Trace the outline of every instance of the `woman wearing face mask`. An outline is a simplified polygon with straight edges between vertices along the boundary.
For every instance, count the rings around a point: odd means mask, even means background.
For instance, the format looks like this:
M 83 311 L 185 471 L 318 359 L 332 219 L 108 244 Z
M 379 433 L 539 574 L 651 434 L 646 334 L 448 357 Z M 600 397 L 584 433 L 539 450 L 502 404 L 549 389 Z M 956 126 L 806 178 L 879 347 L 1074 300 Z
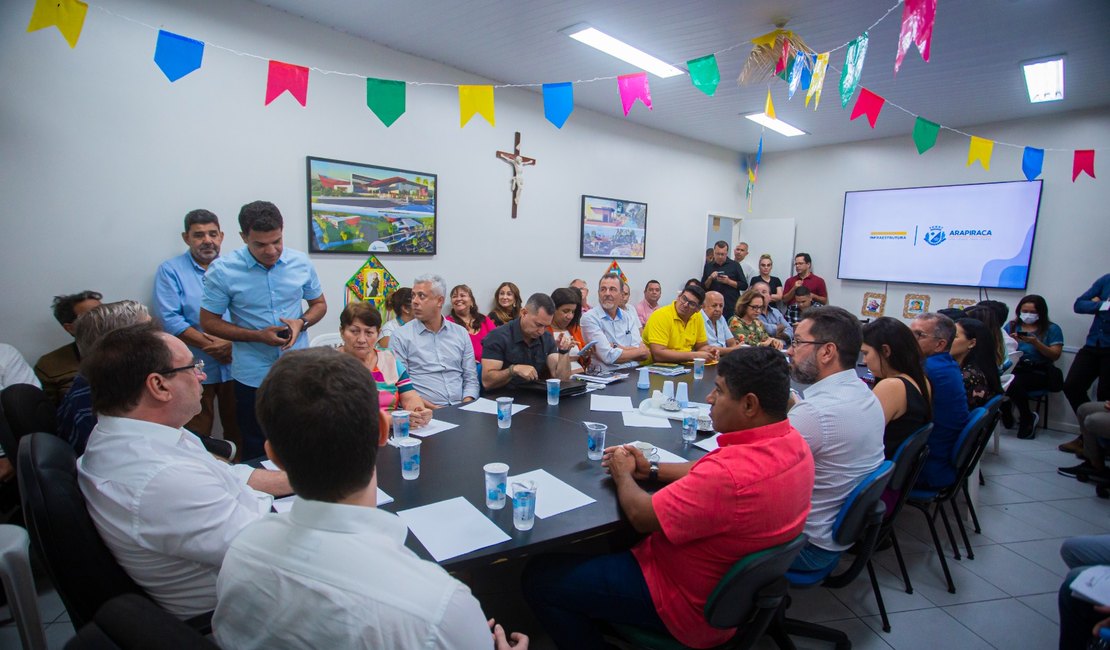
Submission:
M 1034 438 L 1038 415 L 1030 411 L 1028 393 L 1032 391 L 1047 390 L 1054 392 L 1061 390 L 1063 381 L 1062 372 L 1053 364 L 1061 356 L 1064 340 L 1061 328 L 1049 320 L 1047 305 L 1043 297 L 1034 294 L 1025 296 L 1019 301 L 1015 314 L 1016 318 L 1008 322 L 1004 328 L 1007 334 L 1018 342 L 1018 349 L 1024 353 L 1014 370 L 1014 379 L 1006 392 L 1011 404 L 1017 407 L 1020 417 L 1018 438 L 1029 439 Z M 1013 427 L 1013 415 L 1010 406 L 1004 403 L 1001 412 L 1002 423 L 1008 428 Z

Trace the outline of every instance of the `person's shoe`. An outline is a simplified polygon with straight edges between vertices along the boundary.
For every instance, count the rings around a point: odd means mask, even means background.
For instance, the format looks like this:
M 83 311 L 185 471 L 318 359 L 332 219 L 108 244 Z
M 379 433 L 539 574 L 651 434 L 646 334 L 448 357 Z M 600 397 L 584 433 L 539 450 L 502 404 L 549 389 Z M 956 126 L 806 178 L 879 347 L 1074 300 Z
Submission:
M 1058 448 L 1061 452 L 1079 454 L 1083 452 L 1082 436 L 1078 436 L 1073 440 L 1069 442 L 1060 444 Z
M 1036 427 L 1039 417 L 1039 413 L 1033 413 L 1032 418 L 1027 420 L 1022 420 L 1019 425 L 1019 430 L 1017 434 L 1017 438 L 1022 439 L 1034 439 Z
M 1015 424 L 1011 400 L 1004 398 L 1000 404 L 1000 409 L 999 413 L 1001 422 L 1004 427 L 1011 430 Z
M 1087 461 L 1082 463 L 1071 467 L 1061 467 L 1057 469 L 1057 473 L 1063 476 L 1074 478 L 1085 482 L 1097 469 Z

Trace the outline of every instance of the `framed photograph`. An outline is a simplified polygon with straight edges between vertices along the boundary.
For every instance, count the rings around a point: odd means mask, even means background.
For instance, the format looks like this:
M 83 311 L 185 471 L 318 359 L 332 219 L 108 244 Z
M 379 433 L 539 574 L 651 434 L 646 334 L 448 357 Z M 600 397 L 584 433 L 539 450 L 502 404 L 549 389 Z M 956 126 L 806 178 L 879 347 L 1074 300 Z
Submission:
M 864 294 L 863 303 L 860 314 L 864 317 L 869 318 L 878 318 L 884 316 L 886 295 L 882 293 L 868 292 Z
M 903 318 L 913 318 L 920 314 L 927 312 L 929 310 L 930 296 L 926 294 L 906 294 L 904 301 Z
M 948 303 L 948 308 L 957 309 L 965 309 L 976 304 L 976 301 L 972 299 L 958 298 L 951 298 Z
M 307 158 L 307 203 L 309 252 L 316 254 L 362 254 L 435 255 L 437 245 L 437 174 L 314 157 Z
M 585 258 L 640 259 L 645 258 L 646 234 L 647 204 L 628 200 L 582 195 L 581 208 L 581 224 L 580 257 Z

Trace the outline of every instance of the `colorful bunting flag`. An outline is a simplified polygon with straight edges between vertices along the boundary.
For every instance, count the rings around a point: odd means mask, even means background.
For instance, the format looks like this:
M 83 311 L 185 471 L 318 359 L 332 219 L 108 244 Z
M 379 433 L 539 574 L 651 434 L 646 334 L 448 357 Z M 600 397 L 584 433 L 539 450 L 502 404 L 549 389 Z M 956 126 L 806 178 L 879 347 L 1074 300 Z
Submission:
M 978 161 L 984 169 L 989 171 L 994 142 L 990 140 L 981 138 L 975 136 L 971 136 L 970 140 L 967 164 L 969 166 L 974 162 Z
M 905 55 L 911 43 L 915 44 L 925 62 L 929 62 L 931 37 L 935 18 L 937 0 L 905 0 L 903 8 L 902 21 L 895 62 L 895 74 L 899 70 Z
M 807 55 L 799 55 L 794 58 L 788 77 L 788 100 L 791 99 L 802 82 L 803 74 L 807 64 Z
M 805 61 L 802 70 L 800 86 L 802 90 L 809 90 L 813 72 L 813 70 L 817 60 L 817 54 L 805 54 Z
M 638 99 L 651 111 L 652 104 L 647 76 L 646 72 L 637 73 L 618 76 L 617 80 L 624 114 L 628 115 L 634 102 Z
M 790 51 L 790 47 L 789 38 L 782 38 L 782 46 L 781 53 L 776 63 L 774 74 L 777 75 L 782 73 L 785 69 L 787 64 Z
M 374 78 L 366 78 L 366 102 L 368 107 L 386 127 L 390 127 L 398 118 L 406 112 L 406 85 L 403 81 Z
M 57 27 L 71 48 L 75 47 L 79 39 L 88 9 L 87 3 L 77 0 L 36 0 L 30 21 L 27 28 L 27 33 L 53 26 Z
M 375 255 L 370 255 L 366 262 L 351 276 L 345 284 L 345 303 L 361 301 L 373 303 L 380 311 L 384 313 L 390 297 L 399 287 L 399 283 L 393 274 L 389 272 Z
M 861 88 L 860 94 L 855 104 L 851 113 L 850 120 L 851 121 L 862 115 L 866 114 L 871 128 L 874 129 L 879 114 L 886 99 L 872 92 L 865 88 Z
M 466 125 L 475 113 L 482 115 L 491 126 L 495 126 L 494 89 L 492 85 L 459 85 L 458 90 L 460 109 L 460 129 Z
M 814 110 L 816 111 L 821 97 L 822 89 L 826 74 L 830 53 L 826 52 L 818 55 L 813 70 L 812 77 L 806 97 L 805 104 L 807 108 L 811 97 L 815 98 L 814 105 Z
M 921 117 L 917 117 L 915 123 L 913 131 L 913 140 L 920 155 L 934 146 L 937 140 L 940 128 L 939 124 L 932 122 Z
M 615 275 L 619 277 L 622 282 L 627 283 L 628 281 L 627 276 L 623 272 L 620 266 L 616 260 L 613 260 L 610 265 L 606 272 L 607 275 Z
M 720 80 L 720 75 L 717 61 L 715 55 L 712 54 L 687 61 L 688 70 L 692 83 L 697 89 L 710 96 L 714 95 Z
M 761 161 L 762 152 L 763 148 L 763 136 L 762 133 L 759 142 L 755 159 L 755 167 L 758 171 L 758 167 Z
M 771 93 L 769 88 L 767 94 L 765 104 L 765 108 L 764 113 L 768 118 L 773 119 L 777 119 L 775 109 L 773 103 Z
M 543 84 L 542 88 L 544 101 L 544 110 L 545 118 L 558 128 L 562 128 L 573 109 L 573 86 L 571 82 L 555 83 Z
M 1041 174 L 1043 165 L 1044 151 L 1045 150 L 1031 147 L 1024 147 L 1022 163 L 1022 170 L 1026 178 L 1031 181 L 1035 179 Z
M 848 45 L 844 64 L 841 75 L 839 88 L 842 107 L 846 107 L 860 82 L 864 61 L 866 55 L 869 37 L 866 31 Z
M 1074 184 L 1080 173 L 1085 173 L 1095 179 L 1094 159 L 1095 161 L 1095 150 L 1074 150 L 1072 179 Z
M 154 57 L 154 61 L 170 82 L 174 82 L 201 67 L 204 48 L 204 43 L 196 40 L 163 30 L 159 30 Z
M 268 105 L 285 91 L 289 92 L 302 106 L 306 106 L 307 96 L 307 88 L 309 76 L 309 68 L 273 60 L 269 60 L 265 105 Z

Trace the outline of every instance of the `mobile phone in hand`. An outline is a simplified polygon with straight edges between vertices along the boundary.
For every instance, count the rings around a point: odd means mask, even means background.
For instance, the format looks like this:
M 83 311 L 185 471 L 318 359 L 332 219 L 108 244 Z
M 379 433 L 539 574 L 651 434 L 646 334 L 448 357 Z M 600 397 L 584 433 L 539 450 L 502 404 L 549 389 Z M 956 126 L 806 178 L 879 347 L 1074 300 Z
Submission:
M 282 339 L 287 340 L 291 337 L 291 328 L 288 327 L 283 330 L 277 332 L 277 336 Z

